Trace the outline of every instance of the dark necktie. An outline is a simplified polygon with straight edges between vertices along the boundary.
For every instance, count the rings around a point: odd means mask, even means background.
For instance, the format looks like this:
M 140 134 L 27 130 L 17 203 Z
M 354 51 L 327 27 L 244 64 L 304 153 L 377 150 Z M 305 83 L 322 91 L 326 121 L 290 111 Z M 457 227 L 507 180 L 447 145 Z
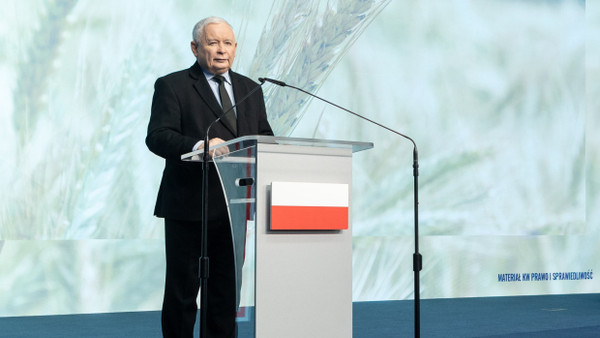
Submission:
M 230 98 L 226 90 L 225 85 L 225 80 L 223 76 L 219 75 L 215 75 L 213 78 L 219 83 L 219 91 L 223 112 L 227 112 L 223 117 L 229 124 L 236 135 L 237 135 L 237 124 L 236 120 L 235 113 L 232 109 L 232 103 Z

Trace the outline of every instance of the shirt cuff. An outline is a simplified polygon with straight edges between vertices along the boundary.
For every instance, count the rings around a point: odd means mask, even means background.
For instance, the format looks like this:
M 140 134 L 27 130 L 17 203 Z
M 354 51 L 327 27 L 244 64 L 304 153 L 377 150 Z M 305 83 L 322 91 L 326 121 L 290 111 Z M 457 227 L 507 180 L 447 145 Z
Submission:
M 194 146 L 192 150 L 192 151 L 196 151 L 201 149 L 203 146 L 204 141 L 198 141 Z

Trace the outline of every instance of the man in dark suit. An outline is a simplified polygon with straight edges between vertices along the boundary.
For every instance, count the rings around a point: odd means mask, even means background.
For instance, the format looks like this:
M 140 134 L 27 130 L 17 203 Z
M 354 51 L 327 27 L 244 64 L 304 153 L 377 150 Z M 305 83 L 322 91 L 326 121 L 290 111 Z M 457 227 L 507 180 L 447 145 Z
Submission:
M 197 308 L 196 299 L 200 284 L 198 276 L 201 236 L 201 195 L 202 177 L 201 164 L 181 161 L 180 155 L 202 148 L 206 130 L 215 119 L 259 84 L 230 70 L 237 47 L 232 27 L 222 18 L 210 17 L 199 21 L 194 27 L 191 48 L 197 60 L 191 68 L 160 77 L 156 82 L 146 143 L 150 151 L 166 159 L 154 214 L 165 219 L 166 282 L 162 313 L 163 337 L 192 337 Z M 231 231 L 223 193 L 215 168 L 209 170 L 208 236 L 207 250 L 210 261 L 210 273 L 208 281 L 207 337 L 235 337 L 236 289 Z M 258 90 L 227 114 L 232 120 L 224 118 L 212 127 L 209 136 L 211 146 L 244 135 L 273 135 L 266 113 L 262 91 Z

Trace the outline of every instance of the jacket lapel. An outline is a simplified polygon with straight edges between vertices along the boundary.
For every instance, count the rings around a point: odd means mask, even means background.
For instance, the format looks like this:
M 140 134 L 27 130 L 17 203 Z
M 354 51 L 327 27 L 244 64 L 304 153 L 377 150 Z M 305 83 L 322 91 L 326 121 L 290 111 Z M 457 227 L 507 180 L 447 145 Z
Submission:
M 232 83 L 234 95 L 237 101 L 240 103 L 236 108 L 237 114 L 237 124 L 238 136 L 243 136 L 247 134 L 245 133 L 247 122 L 247 110 L 248 104 L 252 98 L 250 97 L 243 102 L 238 101 L 243 98 L 248 94 L 248 89 L 244 87 L 243 83 L 240 79 L 240 76 L 236 73 L 230 70 L 230 75 Z

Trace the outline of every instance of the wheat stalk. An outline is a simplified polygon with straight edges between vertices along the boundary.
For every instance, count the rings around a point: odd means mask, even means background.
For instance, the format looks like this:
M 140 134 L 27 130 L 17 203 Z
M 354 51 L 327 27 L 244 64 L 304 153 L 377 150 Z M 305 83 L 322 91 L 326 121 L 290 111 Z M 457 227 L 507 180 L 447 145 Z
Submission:
M 67 16 L 72 10 L 78 0 L 51 1 L 45 9 L 45 13 L 39 17 L 39 28 L 33 31 L 33 39 L 23 53 L 24 57 L 18 67 L 18 71 L 14 109 L 13 121 L 15 128 L 19 133 L 20 144 L 23 145 L 31 138 L 31 134 L 35 129 L 42 113 L 47 112 L 47 103 L 49 99 L 47 95 L 48 82 L 51 75 L 52 65 L 57 55 L 61 40 L 61 32 L 65 29 Z
M 266 76 L 278 78 L 311 92 L 316 92 L 335 66 L 368 25 L 389 2 L 389 0 L 371 1 L 328 1 L 325 9 L 319 9 L 318 2 L 306 2 L 302 1 L 282 2 L 275 4 L 271 11 L 269 22 L 261 36 L 250 71 L 251 76 Z M 285 136 L 292 132 L 302 117 L 309 101 L 306 94 L 284 89 L 269 87 L 265 90 L 265 98 L 270 121 L 276 135 Z

